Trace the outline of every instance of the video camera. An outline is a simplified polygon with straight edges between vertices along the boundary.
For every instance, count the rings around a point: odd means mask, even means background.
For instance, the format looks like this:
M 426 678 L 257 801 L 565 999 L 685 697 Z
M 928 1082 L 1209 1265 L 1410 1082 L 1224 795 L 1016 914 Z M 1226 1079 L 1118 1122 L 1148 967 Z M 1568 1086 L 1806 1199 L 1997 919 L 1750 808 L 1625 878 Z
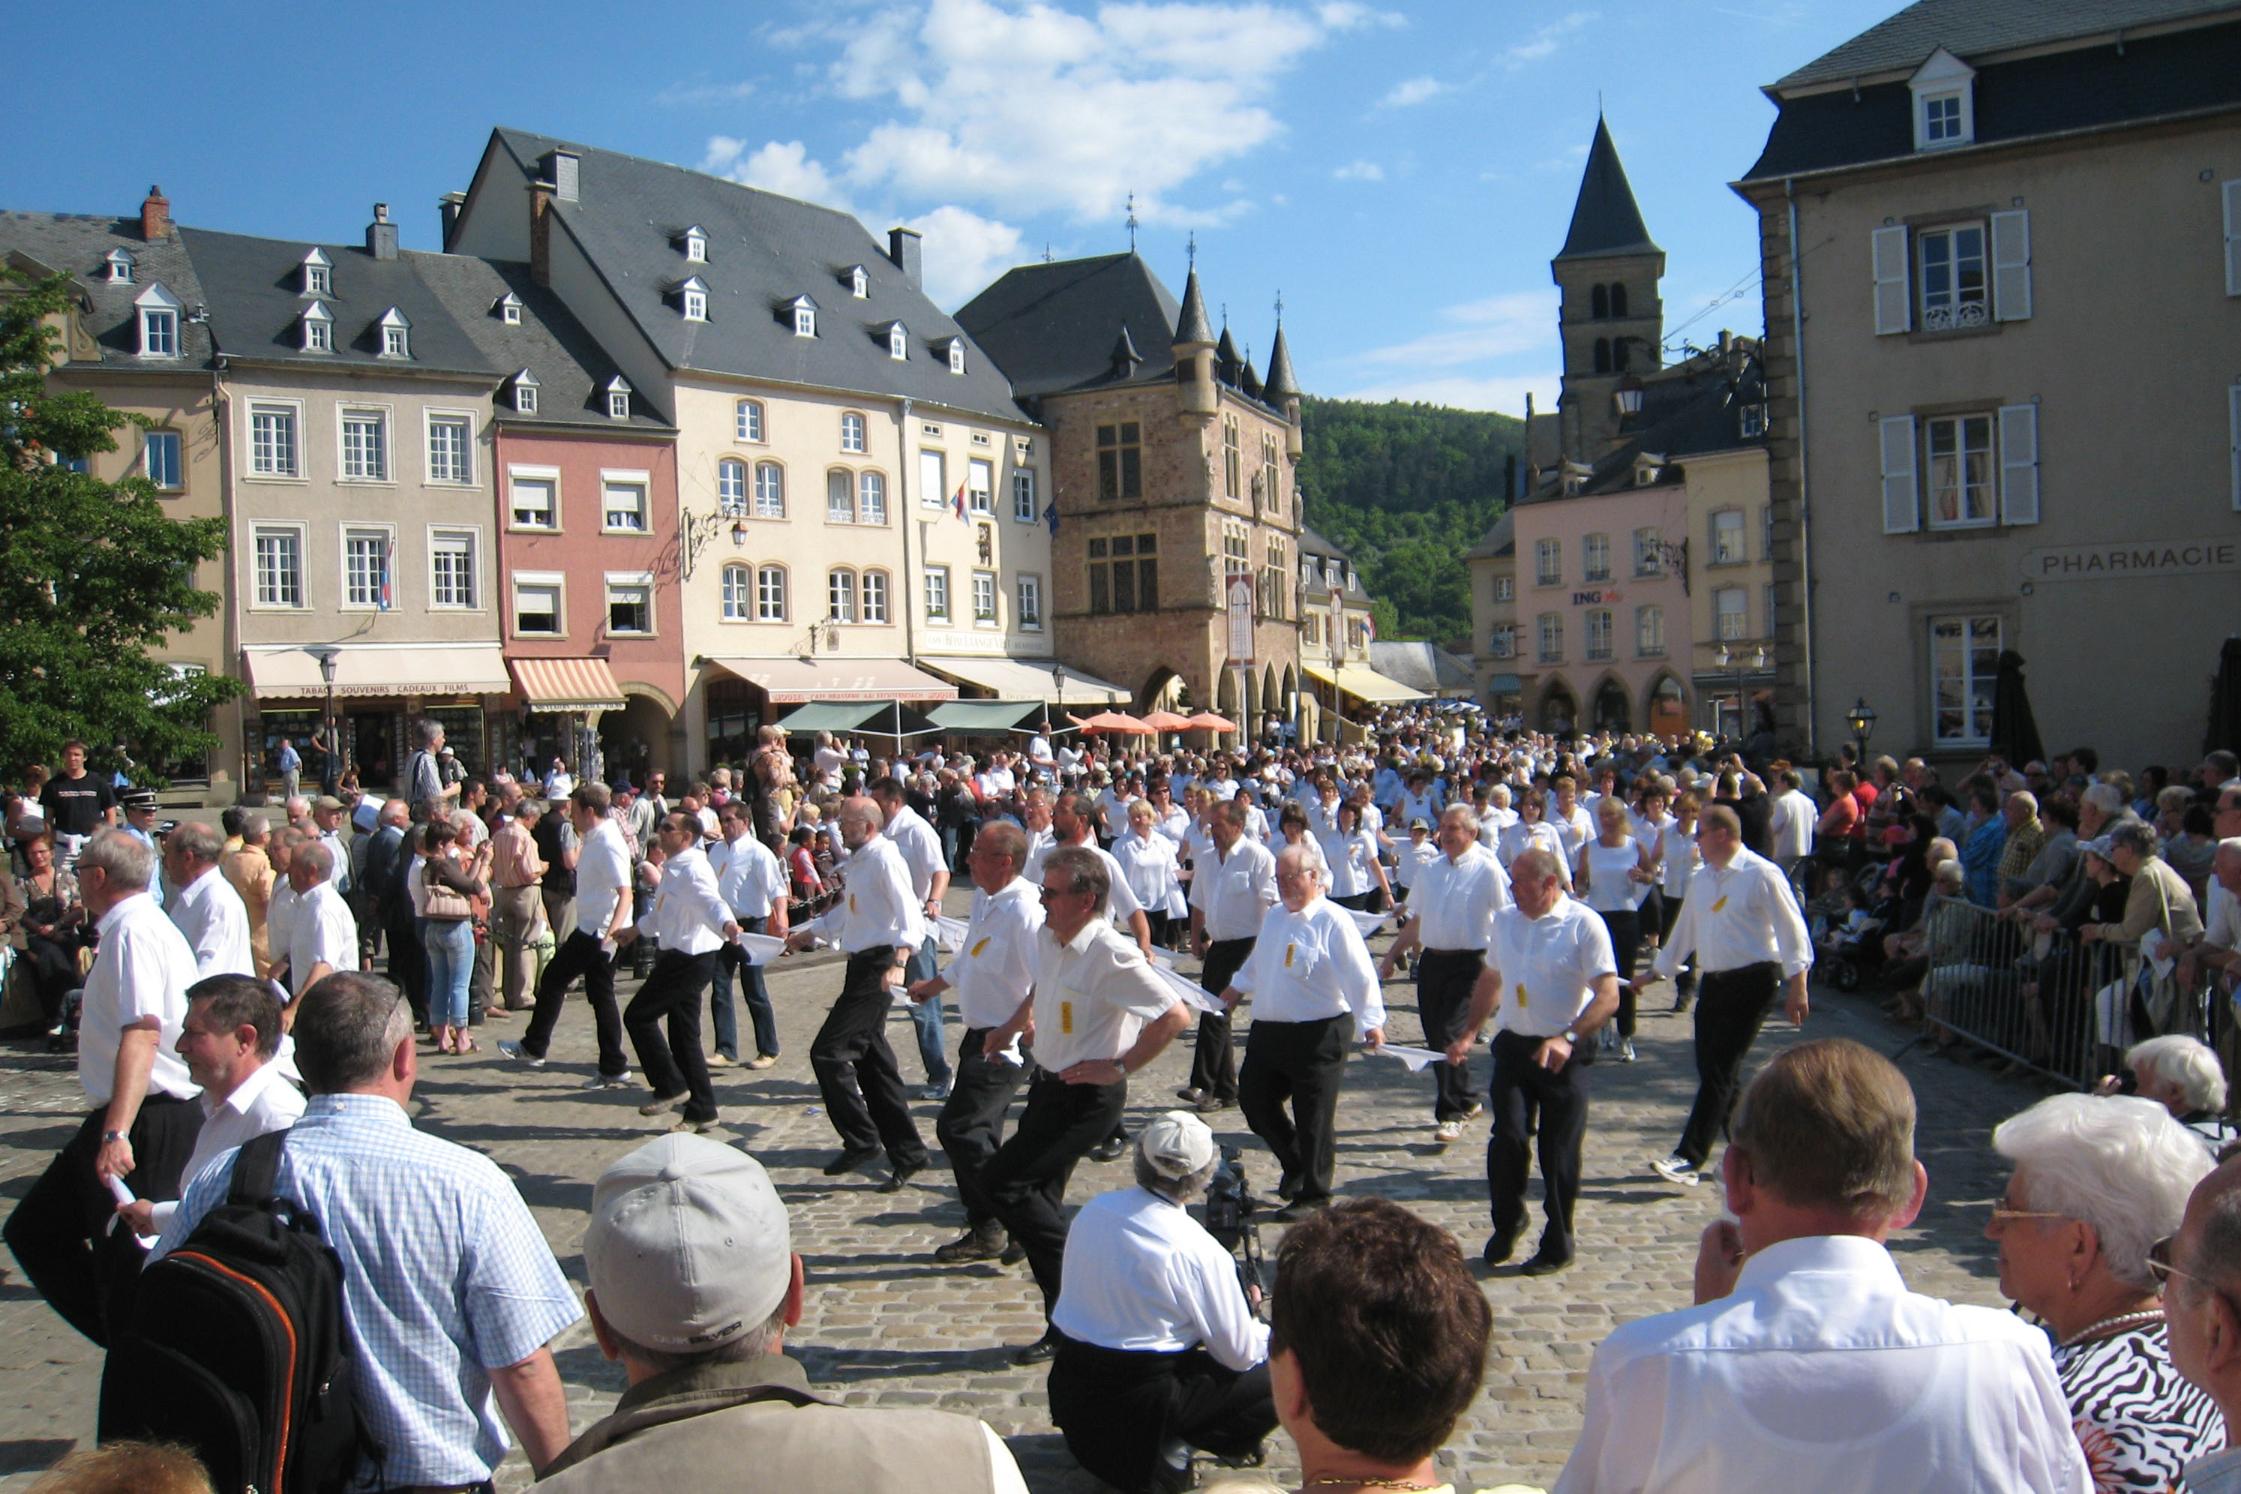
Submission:
M 1237 1256 L 1239 1281 L 1250 1297 L 1257 1291 L 1264 1300 L 1268 1285 L 1257 1215 L 1265 1205 L 1250 1194 L 1239 1147 L 1226 1146 L 1220 1149 L 1219 1159 L 1204 1198 L 1205 1226 L 1217 1242 Z

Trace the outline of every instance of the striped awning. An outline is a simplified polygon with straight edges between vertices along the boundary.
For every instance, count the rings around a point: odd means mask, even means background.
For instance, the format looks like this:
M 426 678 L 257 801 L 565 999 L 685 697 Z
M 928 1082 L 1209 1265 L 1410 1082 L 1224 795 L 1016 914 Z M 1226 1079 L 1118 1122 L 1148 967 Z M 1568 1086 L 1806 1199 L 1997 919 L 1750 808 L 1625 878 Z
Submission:
M 827 656 L 811 659 L 791 657 L 707 658 L 707 666 L 731 674 L 762 690 L 771 705 L 819 702 L 896 700 L 913 703 L 955 700 L 957 687 L 919 671 L 901 659 L 847 656 Z
M 507 664 L 523 700 L 533 710 L 594 710 L 621 709 L 626 701 L 606 659 L 591 657 L 508 657 Z

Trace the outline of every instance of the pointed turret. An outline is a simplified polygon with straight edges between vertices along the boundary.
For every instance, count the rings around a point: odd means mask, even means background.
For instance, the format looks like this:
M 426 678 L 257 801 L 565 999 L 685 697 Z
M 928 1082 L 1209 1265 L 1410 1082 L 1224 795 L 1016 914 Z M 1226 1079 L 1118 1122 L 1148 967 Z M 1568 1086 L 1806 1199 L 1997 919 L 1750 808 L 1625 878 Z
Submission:
M 1579 258 L 1662 253 L 1649 235 L 1605 121 L 1599 116 L 1565 244 L 1557 257 L 1558 261 Z
M 1110 354 L 1114 376 L 1122 380 L 1133 378 L 1137 367 L 1145 361 L 1134 345 L 1128 325 L 1124 322 Z
M 1188 274 L 1174 341 L 1175 347 L 1195 346 L 1213 347 L 1215 338 L 1194 267 Z
M 1659 290 L 1666 257 L 1649 235 L 1605 120 L 1598 118 L 1564 247 L 1550 267 L 1562 294 L 1559 322 L 1564 358 L 1564 382 L 1558 402 L 1558 447 L 1563 459 L 1592 465 L 1608 452 L 1621 433 L 1615 397 L 1620 379 L 1659 368 L 1664 331 Z
M 1180 394 L 1179 418 L 1186 424 L 1210 422 L 1216 414 L 1219 398 L 1215 381 L 1215 339 L 1195 268 L 1195 238 L 1191 247 L 1192 259 L 1172 345 Z
M 1225 322 L 1216 351 L 1216 364 L 1217 376 L 1222 383 L 1234 387 L 1238 387 L 1240 370 L 1242 361 L 1233 337 Z
M 1238 388 L 1249 397 L 1258 400 L 1263 398 L 1263 388 L 1249 352 L 1244 357 L 1240 374 Z
M 1283 412 L 1287 422 L 1285 441 L 1287 454 L 1296 460 L 1302 451 L 1300 408 L 1303 393 L 1298 387 L 1286 336 L 1279 318 L 1271 351 L 1270 367 L 1262 396 L 1265 403 Z

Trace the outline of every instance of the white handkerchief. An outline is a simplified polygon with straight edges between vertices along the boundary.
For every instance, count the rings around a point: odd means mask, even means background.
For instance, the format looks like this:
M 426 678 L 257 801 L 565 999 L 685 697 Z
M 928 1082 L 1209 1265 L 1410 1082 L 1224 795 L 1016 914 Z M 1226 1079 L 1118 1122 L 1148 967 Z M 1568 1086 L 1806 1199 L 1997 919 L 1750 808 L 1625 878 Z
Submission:
M 968 921 L 944 915 L 934 919 L 934 928 L 937 947 L 943 951 L 955 952 L 963 947 L 968 928 Z
M 1347 911 L 1362 935 L 1366 938 L 1377 932 L 1384 926 L 1388 915 L 1384 913 L 1373 913 L 1351 909 Z
M 1426 1048 L 1392 1044 L 1386 1044 L 1370 1051 L 1375 1056 L 1386 1056 L 1402 1061 L 1412 1073 L 1420 1072 L 1433 1062 L 1446 1062 L 1446 1054 Z
M 734 936 L 734 941 L 744 953 L 749 965 L 766 965 L 779 958 L 784 951 L 786 941 L 780 938 L 743 930 Z
M 1197 981 L 1185 976 L 1168 965 L 1155 962 L 1152 968 L 1180 999 L 1198 1011 L 1221 1016 L 1226 1010 L 1218 998 L 1204 991 Z

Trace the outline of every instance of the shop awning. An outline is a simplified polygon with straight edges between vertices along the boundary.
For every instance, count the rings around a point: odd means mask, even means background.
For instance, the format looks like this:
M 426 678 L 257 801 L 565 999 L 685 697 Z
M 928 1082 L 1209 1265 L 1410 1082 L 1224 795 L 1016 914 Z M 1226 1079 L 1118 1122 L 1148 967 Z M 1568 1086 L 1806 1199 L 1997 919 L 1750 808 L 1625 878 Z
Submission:
M 825 702 L 879 701 L 930 702 L 956 699 L 957 687 L 926 674 L 900 659 L 831 657 L 806 660 L 789 657 L 754 657 L 750 658 L 711 658 L 706 663 L 761 689 L 773 705 Z
M 971 686 L 991 690 L 998 699 L 1057 703 L 1061 700 L 1086 710 L 1096 705 L 1129 701 L 1132 692 L 1123 686 L 1065 666 L 1058 666 L 1062 687 L 1052 675 L 1052 661 L 998 657 L 960 656 L 920 656 L 919 664 Z
M 845 702 L 821 701 L 802 705 L 778 721 L 779 728 L 791 734 L 825 731 L 903 738 L 931 734 L 939 730 L 924 714 L 893 699 Z
M 1305 673 L 1318 682 L 1333 686 L 1343 693 L 1370 704 L 1398 703 L 1427 699 L 1428 695 L 1363 666 L 1342 664 L 1333 670 L 1310 664 L 1302 666 Z
M 438 696 L 506 694 L 514 688 L 498 644 L 445 645 L 332 645 L 336 660 L 334 695 L 339 698 L 391 696 Z M 258 647 L 244 649 L 243 664 L 252 695 L 259 699 L 321 700 L 327 692 L 318 658 L 304 647 Z
M 1012 731 L 1030 731 L 1047 716 L 1047 707 L 1043 702 L 1034 700 L 957 700 L 936 705 L 926 714 L 932 723 L 946 731 L 962 733 L 996 733 Z
M 599 658 L 550 658 L 514 657 L 506 661 L 525 703 L 534 711 L 622 709 L 626 701 L 607 661 Z

